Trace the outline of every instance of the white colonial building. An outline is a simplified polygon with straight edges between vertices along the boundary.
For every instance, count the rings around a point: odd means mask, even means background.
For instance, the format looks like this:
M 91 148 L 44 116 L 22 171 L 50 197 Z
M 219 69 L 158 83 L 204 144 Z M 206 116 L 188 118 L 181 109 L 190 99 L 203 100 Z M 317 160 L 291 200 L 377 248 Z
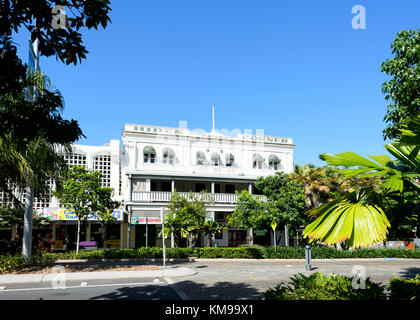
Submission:
M 273 174 L 277 171 L 291 172 L 293 168 L 293 150 L 295 146 L 291 138 L 275 137 L 261 135 L 241 134 L 234 137 L 221 134 L 215 131 L 209 133 L 194 131 L 184 128 L 174 128 L 142 125 L 126 124 L 122 134 L 121 172 L 122 194 L 132 226 L 130 230 L 130 247 L 145 245 L 147 235 L 148 245 L 161 245 L 157 236 L 161 225 L 151 223 L 146 230 L 145 222 L 148 217 L 154 217 L 153 221 L 159 222 L 160 209 L 166 205 L 175 191 L 186 196 L 191 192 L 199 194 L 203 190 L 212 194 L 215 203 L 207 208 L 209 218 L 219 223 L 224 223 L 228 214 L 234 211 L 237 198 L 235 191 L 248 190 L 253 193 L 253 185 L 259 177 Z M 215 240 L 216 246 L 235 246 L 245 243 L 247 235 L 246 230 L 225 229 Z

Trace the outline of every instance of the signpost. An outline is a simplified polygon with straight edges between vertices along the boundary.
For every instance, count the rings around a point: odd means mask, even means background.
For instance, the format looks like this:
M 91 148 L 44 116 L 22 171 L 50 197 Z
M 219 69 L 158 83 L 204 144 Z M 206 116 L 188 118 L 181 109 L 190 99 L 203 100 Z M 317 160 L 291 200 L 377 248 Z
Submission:
M 275 232 L 277 225 L 277 224 L 274 220 L 271 224 L 272 230 L 273 228 L 273 232 L 274 238 L 273 238 L 274 240 L 274 247 L 276 247 L 276 230 Z

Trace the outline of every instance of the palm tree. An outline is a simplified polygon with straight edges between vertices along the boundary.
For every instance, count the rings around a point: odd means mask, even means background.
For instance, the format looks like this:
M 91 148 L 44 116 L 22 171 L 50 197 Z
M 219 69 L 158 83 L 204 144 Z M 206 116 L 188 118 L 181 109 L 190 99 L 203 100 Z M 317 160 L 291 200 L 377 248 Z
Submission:
M 208 220 L 202 225 L 201 229 L 204 235 L 204 236 L 208 236 L 208 247 L 211 247 L 211 240 L 217 233 L 221 233 L 224 228 L 225 230 L 225 227 L 221 225 L 220 225 L 212 220 Z
M 62 153 L 70 147 L 66 138 L 56 144 L 53 140 L 60 140 L 62 133 L 57 130 L 57 138 L 49 132 L 50 128 L 69 125 L 58 115 L 63 107 L 63 99 L 58 91 L 51 92 L 49 79 L 39 71 L 30 71 L 24 83 L 29 88 L 36 86 L 40 93 L 37 98 L 22 91 L 22 97 L 17 98 L 21 103 L 25 103 L 34 110 L 34 114 L 42 118 L 32 129 L 38 134 L 31 136 L 15 130 L 1 133 L 0 138 L 0 186 L 5 193 L 14 199 L 14 205 L 18 207 L 25 203 L 24 226 L 24 239 L 22 250 L 24 257 L 30 258 L 32 248 L 32 228 L 33 206 L 34 196 L 43 196 L 49 187 L 49 179 L 55 180 L 59 189 L 59 176 L 67 167 Z M 15 195 L 24 193 L 23 199 Z M 81 134 L 80 128 L 77 135 Z M 36 118 L 32 121 L 37 122 Z
M 420 127 L 420 115 L 417 115 L 413 120 L 407 123 L 396 142 L 386 145 L 385 149 L 398 160 L 393 160 L 387 155 L 369 156 L 370 160 L 352 152 L 346 152 L 334 155 L 328 154 L 323 154 L 319 156 L 330 165 L 345 167 L 339 171 L 349 178 L 368 178 L 374 176 L 380 176 L 383 182 L 380 195 L 374 188 L 357 188 L 342 196 L 330 203 L 309 211 L 309 215 L 319 216 L 316 220 L 306 227 L 303 235 L 313 241 L 319 241 L 331 244 L 335 241 L 339 242 L 345 240 L 348 247 L 355 248 L 369 245 L 384 241 L 390 224 L 381 208 L 381 198 L 393 193 L 409 189 L 420 195 L 419 177 L 420 173 L 420 149 L 419 145 Z M 417 214 L 418 229 L 420 225 L 420 214 Z

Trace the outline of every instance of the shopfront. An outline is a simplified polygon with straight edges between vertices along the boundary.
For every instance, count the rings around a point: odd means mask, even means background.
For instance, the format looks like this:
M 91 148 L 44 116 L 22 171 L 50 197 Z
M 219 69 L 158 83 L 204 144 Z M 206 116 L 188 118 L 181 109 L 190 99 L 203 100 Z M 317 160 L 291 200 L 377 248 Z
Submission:
M 144 247 L 153 247 L 157 246 L 159 241 L 161 244 L 161 239 L 158 238 L 161 228 L 162 221 L 160 217 L 133 217 L 131 220 L 131 225 L 135 227 L 135 248 Z
M 115 219 L 115 221 L 106 224 L 102 224 L 95 214 L 89 215 L 86 220 L 81 221 L 80 232 L 80 241 L 95 241 L 97 248 L 122 248 L 122 234 L 121 229 L 124 222 L 124 209 L 115 209 L 112 214 Z M 60 208 L 43 208 L 42 213 L 43 217 L 53 220 L 55 249 L 58 250 L 76 250 L 77 234 L 77 216 L 72 212 L 66 209 Z

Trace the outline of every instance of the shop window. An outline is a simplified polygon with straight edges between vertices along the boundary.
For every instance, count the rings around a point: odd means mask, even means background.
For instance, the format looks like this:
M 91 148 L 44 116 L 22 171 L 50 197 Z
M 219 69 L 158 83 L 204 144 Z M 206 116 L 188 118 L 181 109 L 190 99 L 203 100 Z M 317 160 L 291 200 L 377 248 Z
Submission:
M 119 248 L 120 246 L 120 224 L 109 224 L 107 225 L 106 226 L 106 246 L 110 248 Z

